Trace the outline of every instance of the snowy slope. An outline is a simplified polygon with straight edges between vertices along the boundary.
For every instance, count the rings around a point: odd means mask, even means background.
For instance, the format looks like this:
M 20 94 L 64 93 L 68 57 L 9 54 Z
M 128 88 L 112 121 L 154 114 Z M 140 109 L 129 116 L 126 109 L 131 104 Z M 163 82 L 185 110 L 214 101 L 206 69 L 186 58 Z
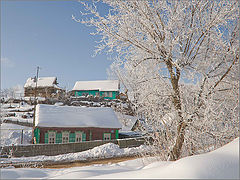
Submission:
M 156 162 L 144 167 L 140 171 L 132 172 L 118 173 L 110 175 L 104 175 L 93 177 L 96 178 L 112 178 L 116 177 L 127 178 L 162 178 L 164 179 L 169 178 L 174 179 L 172 178 L 191 179 L 235 179 L 239 178 L 239 138 L 233 141 L 232 143 L 228 144 L 221 148 L 209 153 L 184 158 L 179 160 L 175 162 L 160 162 Z
M 21 135 L 23 129 L 23 144 L 30 144 L 31 142 L 32 133 L 32 129 L 31 127 L 27 127 L 14 124 L 10 124 L 4 123 L 0 125 L 1 137 L 1 146 L 6 146 L 14 144 L 14 145 L 21 144 Z
M 179 160 L 174 162 L 157 162 L 149 163 L 149 161 L 143 161 L 143 159 L 139 159 L 117 163 L 118 164 L 96 165 L 81 167 L 68 168 L 58 169 L 48 169 L 20 168 L 2 169 L 2 178 L 5 179 L 9 178 L 13 179 L 24 178 L 33 178 L 56 179 L 68 179 L 91 178 L 97 179 L 98 178 L 104 179 L 111 178 L 128 178 L 126 179 L 135 178 L 139 179 L 142 178 L 158 178 L 158 179 L 162 178 L 167 179 L 165 178 L 200 179 L 205 179 L 209 178 L 220 179 L 239 179 L 239 137 L 232 142 L 228 144 L 223 147 L 211 152 L 205 154 L 188 157 Z

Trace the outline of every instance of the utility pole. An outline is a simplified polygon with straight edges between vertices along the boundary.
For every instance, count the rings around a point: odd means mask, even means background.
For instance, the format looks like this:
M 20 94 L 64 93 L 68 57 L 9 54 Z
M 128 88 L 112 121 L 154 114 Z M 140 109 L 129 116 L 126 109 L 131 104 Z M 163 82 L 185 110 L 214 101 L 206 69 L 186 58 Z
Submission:
M 22 128 L 21 135 L 21 144 L 23 144 L 23 130 Z
M 35 81 L 36 81 L 35 91 L 34 96 L 34 109 L 33 124 L 33 128 L 35 128 L 35 118 L 36 108 L 37 100 L 36 102 L 37 90 L 37 84 L 39 71 L 40 67 L 38 65 L 37 68 L 37 72 L 35 77 L 36 77 Z

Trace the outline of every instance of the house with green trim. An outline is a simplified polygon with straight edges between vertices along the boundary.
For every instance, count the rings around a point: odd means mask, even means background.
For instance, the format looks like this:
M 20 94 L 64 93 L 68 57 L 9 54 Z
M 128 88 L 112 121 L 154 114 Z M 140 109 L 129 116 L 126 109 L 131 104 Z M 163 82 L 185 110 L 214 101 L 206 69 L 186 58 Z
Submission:
M 73 91 L 75 97 L 85 96 L 84 97 L 91 95 L 89 96 L 98 97 L 102 97 L 105 99 L 116 99 L 119 94 L 120 85 L 118 80 L 102 80 L 100 81 L 77 81 L 74 86 L 72 90 L 72 93 Z
M 35 125 L 33 131 L 33 142 L 36 144 L 45 144 L 66 143 L 87 141 L 98 140 L 107 140 L 118 139 L 119 135 L 119 131 L 122 126 L 112 108 L 104 107 L 87 107 L 65 106 L 59 106 L 53 105 L 39 104 L 36 106 L 35 121 Z

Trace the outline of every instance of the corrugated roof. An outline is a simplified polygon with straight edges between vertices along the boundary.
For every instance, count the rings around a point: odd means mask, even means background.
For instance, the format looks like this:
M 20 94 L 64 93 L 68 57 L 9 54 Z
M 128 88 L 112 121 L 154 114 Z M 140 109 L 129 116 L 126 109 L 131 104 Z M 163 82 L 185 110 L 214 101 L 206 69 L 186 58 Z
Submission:
M 55 77 L 39 77 L 37 82 L 37 86 L 40 87 L 53 87 L 57 85 L 53 83 L 55 82 L 57 78 Z M 34 78 L 28 78 L 24 86 L 25 87 L 36 87 L 36 82 L 34 82 Z
M 91 90 L 108 91 L 119 91 L 119 81 L 117 80 L 102 80 L 100 81 L 77 81 L 74 86 L 72 90 Z
M 86 107 L 64 106 L 58 106 L 52 105 L 38 104 L 36 108 L 36 126 L 45 127 L 88 127 L 111 128 L 121 128 L 122 126 L 119 121 L 115 113 L 112 109 L 113 108 L 101 107 Z

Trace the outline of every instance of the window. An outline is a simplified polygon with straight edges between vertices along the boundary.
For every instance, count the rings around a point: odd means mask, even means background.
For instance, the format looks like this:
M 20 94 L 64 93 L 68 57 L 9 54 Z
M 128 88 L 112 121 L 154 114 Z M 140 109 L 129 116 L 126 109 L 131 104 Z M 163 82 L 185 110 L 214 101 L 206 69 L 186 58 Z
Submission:
M 110 92 L 105 92 L 103 93 L 104 97 L 112 97 L 112 92 L 108 91 Z
M 62 143 L 68 143 L 69 141 L 69 132 L 62 132 Z
M 104 92 L 104 97 L 107 97 L 108 96 L 108 92 Z
M 111 133 L 104 133 L 103 141 L 104 140 L 111 140 Z
M 55 132 L 51 131 L 49 131 L 48 136 L 48 143 L 50 144 L 54 144 L 55 142 Z
M 79 132 L 74 133 L 76 134 L 76 137 L 74 138 L 76 138 L 75 142 L 82 142 L 82 134 L 83 133 Z

